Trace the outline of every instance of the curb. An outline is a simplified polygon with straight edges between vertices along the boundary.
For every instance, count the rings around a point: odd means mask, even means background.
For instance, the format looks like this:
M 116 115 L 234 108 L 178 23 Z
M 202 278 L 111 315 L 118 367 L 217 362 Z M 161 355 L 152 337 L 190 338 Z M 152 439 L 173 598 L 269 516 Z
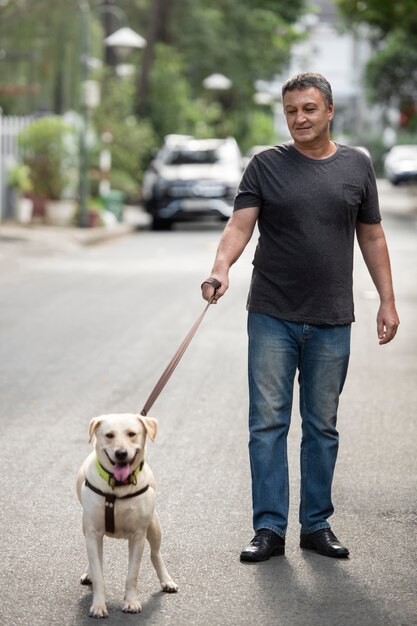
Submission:
M 84 229 L 72 227 L 57 227 L 41 225 L 21 225 L 10 222 L 5 222 L 0 227 L 0 239 L 27 241 L 37 242 L 40 243 L 50 241 L 58 242 L 58 241 L 71 243 L 86 246 L 90 245 L 127 234 L 137 229 L 137 227 L 133 225 L 122 224 L 109 227 L 100 227 Z
M 114 239 L 148 227 L 150 223 L 149 217 L 144 213 L 137 213 L 131 221 L 113 224 L 112 225 L 89 228 L 53 226 L 40 223 L 33 223 L 25 225 L 12 221 L 0 222 L 0 241 L 4 240 L 25 242 L 44 243 L 85 246 L 95 245 L 104 241 Z

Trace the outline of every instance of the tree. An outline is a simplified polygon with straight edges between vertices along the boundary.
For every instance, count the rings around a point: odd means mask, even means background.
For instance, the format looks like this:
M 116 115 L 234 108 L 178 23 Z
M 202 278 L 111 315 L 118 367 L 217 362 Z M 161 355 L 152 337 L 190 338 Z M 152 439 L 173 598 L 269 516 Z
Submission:
M 302 7 L 302 0 L 294 0 L 290 6 L 282 0 L 184 0 L 173 3 L 173 10 L 165 27 L 165 45 L 169 46 L 172 57 L 177 59 L 177 81 L 180 77 L 188 82 L 188 96 L 195 106 L 188 106 L 188 121 L 199 111 L 201 116 L 197 124 L 199 130 L 212 126 L 212 133 L 218 135 L 233 134 L 242 145 L 246 144 L 254 119 L 252 112 L 255 107 L 253 102 L 254 82 L 260 78 L 269 79 L 280 71 L 288 58 L 290 47 L 295 35 L 290 22 L 296 19 Z M 161 101 L 154 98 L 155 91 L 152 87 L 153 74 L 160 76 L 164 69 L 158 67 L 158 57 L 153 55 L 153 62 L 147 69 L 149 80 L 146 102 L 141 97 L 142 112 L 154 117 L 154 113 L 161 110 Z M 213 94 L 204 89 L 202 82 L 209 75 L 218 72 L 225 74 L 232 82 L 232 88 L 226 93 Z M 167 118 L 172 117 L 169 104 L 165 103 Z M 174 127 L 169 132 L 178 132 Z
M 221 71 L 230 76 L 237 89 L 235 99 L 252 93 L 254 79 L 275 75 L 286 60 L 291 43 L 295 38 L 290 24 L 297 18 L 302 9 L 304 0 L 238 0 L 121 0 L 117 0 L 117 8 L 128 15 L 129 25 L 147 38 L 148 44 L 142 54 L 138 81 L 138 95 L 141 103 L 146 102 L 149 89 L 149 83 L 155 59 L 154 49 L 159 42 L 168 45 L 181 55 L 185 77 L 190 84 L 192 95 L 197 96 L 203 78 L 214 71 Z M 79 93 L 80 39 L 80 13 L 77 0 L 19 0 L 19 3 L 3 0 L 0 4 L 0 35 L 7 58 L 13 50 L 26 51 L 32 54 L 33 78 L 39 88 L 36 105 L 57 112 L 76 107 Z M 104 58 L 102 40 L 113 28 L 123 25 L 105 8 L 113 5 L 112 0 L 89 0 L 91 8 L 90 30 L 93 36 L 93 57 Z M 16 69 L 12 62 L 0 61 L 0 78 L 3 85 L 16 77 Z M 22 77 L 28 84 L 30 71 L 26 66 L 26 77 Z M 12 113 L 16 103 L 9 102 Z M 113 65 L 114 59 L 107 59 Z
M 402 114 L 401 121 L 403 126 L 408 126 L 413 118 L 417 115 L 417 14 L 415 0 L 367 0 L 361 3 L 354 0 L 335 0 L 346 19 L 353 26 L 362 23 L 367 23 L 372 29 L 371 33 L 375 49 L 375 53 L 368 65 L 366 74 L 371 100 L 382 103 L 395 105 L 399 107 Z
M 400 101 L 414 100 L 417 101 L 417 47 L 410 46 L 410 39 L 403 33 L 397 32 L 389 36 L 386 43 L 380 51 L 370 60 L 367 70 L 367 75 L 369 84 L 372 88 L 374 98 L 378 101 L 389 103 L 393 95 Z
M 111 154 L 111 166 L 110 179 L 112 187 L 125 191 L 129 198 L 136 199 L 144 170 L 147 164 L 151 151 L 157 147 L 155 134 L 152 126 L 148 120 L 139 118 L 133 115 L 135 87 L 134 81 L 127 79 L 117 79 L 108 82 L 106 89 L 103 93 L 100 105 L 93 113 L 93 124 L 98 138 L 103 138 Z M 98 152 L 92 153 L 93 178 L 96 178 L 96 185 L 92 185 L 93 189 L 98 183 L 99 178 L 98 163 Z M 98 140 L 96 148 L 102 147 Z
M 388 105 L 396 105 L 400 110 L 400 125 L 406 128 L 414 124 L 413 119 L 417 114 L 417 46 L 409 46 L 410 40 L 404 33 L 394 32 L 387 37 L 386 45 L 371 59 L 367 67 L 366 78 L 373 100 Z
M 14 2 L 4 3 L 0 8 L 0 36 L 2 41 L 3 55 L 0 61 L 0 81 L 3 87 L 0 97 L 0 104 L 6 113 L 30 113 L 37 109 L 60 113 L 74 107 L 78 96 L 79 52 L 80 48 L 79 35 L 78 12 L 64 0 L 58 0 L 52 4 L 47 0 L 22 0 L 18 3 Z M 9 87 L 9 95 L 5 91 L 4 86 Z
M 155 48 L 158 43 L 170 43 L 170 38 L 171 23 L 174 5 L 174 0 L 150 0 L 149 19 L 147 34 L 147 45 L 145 50 L 139 75 L 137 95 L 137 107 L 138 111 L 142 111 L 148 98 L 150 75 L 155 56 Z
M 376 37 L 383 38 L 393 31 L 401 30 L 411 35 L 417 36 L 417 13 L 415 0 L 368 0 L 364 1 L 352 0 L 334 0 L 349 23 L 353 25 L 365 22 L 375 28 L 374 34 Z
M 136 60 L 135 90 L 132 94 L 130 79 L 120 79 L 114 71 L 90 70 L 90 76 L 101 81 L 103 104 L 93 117 L 99 136 L 102 128 L 112 127 L 123 140 L 116 158 L 116 141 L 113 146 L 115 160 L 124 168 L 123 147 L 132 146 L 131 136 L 144 136 L 143 145 L 148 147 L 169 132 L 184 132 L 201 136 L 233 134 L 244 148 L 257 137 L 256 123 L 261 125 L 263 142 L 269 126 L 265 115 L 260 115 L 253 101 L 256 79 L 270 79 L 281 71 L 288 58 L 290 47 L 297 36 L 292 25 L 302 11 L 305 0 L 216 0 L 116 0 L 88 0 L 91 8 L 89 30 L 92 41 L 91 56 L 104 61 L 107 69 L 114 70 L 114 58 L 103 52 L 103 37 L 122 24 L 104 9 L 113 5 L 126 14 L 130 27 L 146 37 L 148 44 L 144 50 L 132 54 L 129 60 Z M 81 75 L 80 14 L 78 0 L 0 0 L 0 38 L 9 58 L 12 50 L 29 53 L 31 61 L 0 61 L 0 104 L 6 114 L 32 113 L 39 110 L 57 113 L 80 109 Z M 207 92 L 202 85 L 203 79 L 215 72 L 225 73 L 232 82 L 232 88 L 226 93 Z M 16 85 L 26 88 L 34 85 L 37 90 L 24 98 L 5 94 L 3 86 Z M 147 157 L 141 153 L 128 173 L 132 179 L 140 180 L 140 168 Z M 121 95 L 115 107 L 108 106 L 118 91 Z M 136 119 L 137 126 L 132 125 L 132 114 Z M 119 115 L 119 107 L 127 114 Z

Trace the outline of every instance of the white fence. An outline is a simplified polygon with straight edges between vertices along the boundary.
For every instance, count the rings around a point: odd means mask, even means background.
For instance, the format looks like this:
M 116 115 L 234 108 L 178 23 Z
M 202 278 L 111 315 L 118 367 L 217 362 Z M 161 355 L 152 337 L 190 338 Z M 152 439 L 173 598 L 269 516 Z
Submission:
M 0 221 L 10 217 L 7 203 L 7 169 L 19 161 L 20 154 L 18 143 L 18 135 L 20 131 L 34 120 L 34 116 L 3 116 L 0 109 Z

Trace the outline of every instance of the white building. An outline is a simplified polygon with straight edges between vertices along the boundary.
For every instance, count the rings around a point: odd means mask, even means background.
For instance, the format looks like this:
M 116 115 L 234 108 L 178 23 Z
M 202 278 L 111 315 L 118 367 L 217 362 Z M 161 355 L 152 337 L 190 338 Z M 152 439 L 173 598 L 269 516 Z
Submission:
M 303 16 L 296 26 L 304 38 L 292 48 L 289 67 L 285 73 L 276 78 L 276 83 L 281 84 L 289 77 L 301 72 L 311 71 L 323 74 L 329 81 L 332 86 L 335 108 L 333 135 L 338 138 L 353 135 L 355 139 L 359 138 L 364 130 L 379 125 L 379 115 L 367 104 L 363 78 L 365 69 L 371 54 L 371 49 L 366 28 L 361 28 L 358 35 L 343 29 L 336 6 L 329 0 L 311 0 L 312 12 Z M 276 114 L 277 131 L 281 135 L 288 135 L 280 104 L 278 103 Z

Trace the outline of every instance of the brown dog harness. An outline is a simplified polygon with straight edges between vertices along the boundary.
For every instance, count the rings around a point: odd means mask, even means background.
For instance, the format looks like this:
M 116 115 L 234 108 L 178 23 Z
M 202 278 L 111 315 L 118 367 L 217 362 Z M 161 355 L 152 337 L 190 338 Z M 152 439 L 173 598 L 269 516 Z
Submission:
M 127 499 L 135 497 L 143 494 L 149 489 L 149 485 L 147 485 L 143 488 L 138 491 L 122 496 L 118 496 L 114 494 L 106 493 L 102 491 L 94 486 L 85 478 L 85 485 L 94 492 L 104 497 L 105 499 L 105 531 L 109 533 L 115 533 L 115 522 L 114 513 L 115 501 L 118 499 Z

